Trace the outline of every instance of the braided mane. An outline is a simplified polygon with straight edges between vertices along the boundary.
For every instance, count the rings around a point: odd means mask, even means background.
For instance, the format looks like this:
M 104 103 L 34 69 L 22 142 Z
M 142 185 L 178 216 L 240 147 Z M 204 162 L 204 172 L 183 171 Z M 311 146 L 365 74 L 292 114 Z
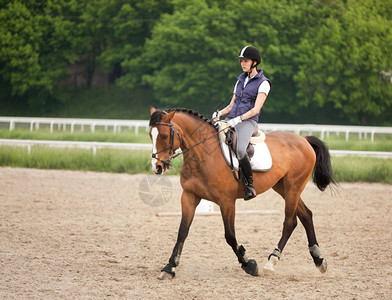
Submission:
M 169 109 L 162 110 L 158 110 L 153 113 L 150 118 L 150 122 L 149 125 L 151 126 L 161 121 L 163 117 L 164 114 L 167 114 L 173 111 L 179 112 L 183 112 L 191 115 L 202 120 L 215 128 L 215 130 L 218 130 L 218 127 L 209 119 L 203 116 L 203 115 L 196 111 L 191 109 L 185 108 L 167 108 Z

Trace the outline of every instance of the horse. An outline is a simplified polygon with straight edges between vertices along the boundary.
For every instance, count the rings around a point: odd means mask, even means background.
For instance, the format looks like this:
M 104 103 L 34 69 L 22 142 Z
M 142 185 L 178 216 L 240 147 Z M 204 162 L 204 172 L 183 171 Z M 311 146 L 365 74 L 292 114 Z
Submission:
M 301 194 L 310 178 L 313 174 L 313 181 L 322 192 L 332 183 L 336 184 L 332 171 L 328 147 L 315 136 L 302 136 L 287 132 L 271 132 L 266 134 L 266 142 L 270 151 L 273 163 L 271 169 L 266 172 L 253 172 L 254 184 L 257 194 L 261 194 L 271 188 L 285 200 L 285 215 L 281 237 L 276 247 L 269 256 L 267 262 L 261 271 L 254 259 L 248 258 L 245 248 L 237 243 L 235 232 L 235 206 L 236 200 L 243 197 L 244 183 L 235 179 L 231 169 L 226 162 L 221 151 L 218 135 L 218 128 L 213 121 L 190 109 L 182 108 L 175 108 L 160 110 L 150 106 L 149 135 L 152 141 L 153 150 L 151 157 L 151 166 L 154 173 L 160 175 L 168 171 L 172 160 L 179 155 L 184 155 L 180 173 L 180 182 L 183 190 L 181 197 L 181 219 L 176 242 L 168 262 L 161 270 L 158 279 L 172 279 L 180 262 L 181 253 L 198 205 L 201 199 L 206 199 L 215 203 L 219 206 L 224 225 L 224 234 L 226 242 L 232 249 L 237 257 L 242 269 L 248 274 L 255 276 L 274 273 L 276 265 L 280 259 L 283 250 L 297 224 L 297 216 L 304 227 L 307 235 L 309 251 L 317 268 L 323 273 L 327 270 L 327 260 L 321 257 L 321 251 L 316 238 L 311 211 L 303 202 Z M 182 153 L 175 153 L 180 148 Z

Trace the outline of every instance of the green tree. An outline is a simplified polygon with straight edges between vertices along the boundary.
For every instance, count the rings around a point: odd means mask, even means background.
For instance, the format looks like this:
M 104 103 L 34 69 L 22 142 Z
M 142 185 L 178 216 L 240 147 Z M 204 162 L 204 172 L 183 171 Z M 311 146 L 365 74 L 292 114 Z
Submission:
M 243 46 L 251 44 L 259 48 L 262 53 L 262 67 L 265 73 L 272 81 L 273 88 L 264 110 L 271 112 L 285 111 L 294 114 L 299 109 L 296 100 L 296 85 L 293 78 L 297 70 L 295 62 L 296 48 L 313 19 L 307 18 L 310 5 L 305 1 L 298 1 L 298 4 L 287 1 L 259 0 L 237 1 L 187 1 L 177 0 L 175 4 L 173 14 L 164 16 L 160 22 L 154 27 L 151 38 L 147 41 L 144 55 L 127 63 L 135 69 L 139 66 L 143 67 L 143 82 L 152 86 L 158 99 L 167 104 L 181 106 L 190 106 L 209 113 L 225 100 L 224 105 L 230 100 L 235 80 L 241 71 L 236 56 Z M 130 86 L 135 83 L 128 80 Z
M 158 99 L 167 104 L 181 106 L 189 106 L 211 112 L 223 99 L 229 99 L 239 68 L 234 59 L 240 48 L 245 45 L 252 44 L 261 50 L 263 60 L 261 65 L 265 73 L 272 81 L 272 89 L 264 109 L 271 113 L 283 113 L 300 116 L 304 110 L 313 111 L 320 108 L 339 113 L 341 118 L 350 118 L 351 122 L 366 122 L 366 118 L 377 117 L 388 118 L 386 109 L 390 108 L 391 96 L 388 74 L 391 70 L 391 23 L 391 0 L 384 2 L 372 0 L 364 1 L 288 0 L 284 1 L 265 0 L 239 1 L 190 1 L 176 0 L 174 4 L 174 13 L 165 15 L 155 26 L 146 44 L 144 54 L 124 63 L 130 71 L 121 83 L 133 86 L 140 84 L 138 78 L 153 88 Z
M 62 11 L 66 8 L 59 2 L 53 1 L 49 2 L 45 1 L 38 2 L 22 1 L 11 1 L 3 4 L 0 13 L 0 79 L 3 91 L 1 97 L 25 98 L 31 106 L 37 106 L 45 104 L 54 94 L 53 85 L 55 81 L 65 75 L 67 63 L 72 58 L 72 54 L 68 51 L 70 44 L 69 36 L 72 29 L 72 23 L 61 16 Z
M 129 82 L 136 83 L 140 82 L 140 75 L 142 71 L 140 66 L 135 67 L 129 64 L 130 61 L 142 55 L 145 49 L 145 43 L 147 39 L 151 37 L 151 33 L 154 26 L 160 21 L 161 15 L 166 14 L 171 14 L 173 10 L 172 0 L 149 0 L 141 1 L 135 0 L 123 5 L 116 16 L 113 21 L 113 40 L 110 47 L 101 55 L 104 65 L 111 66 L 115 70 L 119 70 L 114 78 L 118 78 L 118 84 L 125 86 L 129 85 Z
M 238 67 L 235 63 L 235 54 L 239 51 L 238 46 L 239 33 L 237 29 L 236 18 L 237 1 L 207 1 L 193 0 L 191 1 L 175 1 L 173 14 L 165 14 L 152 30 L 152 37 L 147 40 L 143 54 L 130 60 L 126 64 L 129 70 L 134 70 L 135 74 L 140 74 L 143 83 L 151 85 L 155 89 L 157 99 L 166 104 L 182 106 L 191 106 L 191 103 L 197 103 L 197 107 L 207 107 L 211 110 L 222 100 L 228 100 L 232 91 L 235 79 L 238 74 Z M 129 80 L 123 84 L 133 86 L 141 83 L 137 81 Z
M 392 66 L 392 30 L 391 13 L 392 1 L 354 0 L 347 0 L 332 8 L 335 12 L 319 20 L 319 24 L 312 30 L 308 31 L 308 37 L 302 40 L 298 48 L 298 55 L 296 61 L 298 65 L 298 72 L 294 77 L 298 90 L 298 103 L 303 106 L 314 105 L 321 107 L 330 103 L 345 117 L 353 123 L 367 124 L 367 119 L 381 117 L 387 118 L 386 113 L 392 108 L 392 86 L 390 82 Z M 317 16 L 331 9 L 329 3 L 317 6 L 314 11 Z
M 132 58 L 138 56 L 142 53 L 145 40 L 149 35 L 153 25 L 162 13 L 171 11 L 171 1 L 167 0 L 162 1 L 154 0 L 143 1 L 133 0 L 98 0 L 96 1 L 84 1 L 81 8 L 82 12 L 77 24 L 78 32 L 78 36 L 75 48 L 79 57 L 78 63 L 84 68 L 84 73 L 88 87 L 90 87 L 95 72 L 98 67 L 105 71 L 108 75 L 108 82 L 114 83 L 116 79 L 123 75 L 122 64 L 128 58 Z
M 262 66 L 266 74 L 272 82 L 272 88 L 266 104 L 263 109 L 267 112 L 291 114 L 293 115 L 297 113 L 299 109 L 296 97 L 297 87 L 294 78 L 298 68 L 295 59 L 297 52 L 297 46 L 306 35 L 306 33 L 312 25 L 314 18 L 309 12 L 314 5 L 308 1 L 295 1 L 285 0 L 281 1 L 267 0 L 254 0 L 252 1 L 244 1 L 240 10 L 241 16 L 240 27 L 243 28 L 242 34 L 242 38 L 260 49 L 262 54 Z
M 146 1 L 130 0 L 99 0 L 95 1 L 79 0 L 64 1 L 58 0 L 50 0 L 32 1 L 21 0 L 17 1 L 0 1 L 0 97 L 27 102 L 35 108 L 40 107 L 44 110 L 48 110 L 49 103 L 58 101 L 60 97 L 59 92 L 68 86 L 63 85 L 70 79 L 70 68 L 74 67 L 72 72 L 82 75 L 89 88 L 97 69 L 103 70 L 107 75 L 107 83 L 114 83 L 115 79 L 124 75 L 122 64 L 125 59 L 139 56 L 142 51 L 145 40 L 149 35 L 152 27 L 162 13 L 171 11 L 171 0 L 150 0 Z M 60 83 L 63 87 L 59 88 Z
M 69 79 L 69 69 L 76 66 L 83 74 L 87 86 L 91 86 L 97 70 L 105 74 L 107 86 L 112 83 L 140 91 L 140 88 L 153 89 L 156 98 L 166 105 L 187 106 L 209 113 L 228 102 L 240 69 L 236 57 L 241 47 L 251 44 L 261 49 L 264 73 L 272 80 L 272 89 L 264 109 L 266 113 L 300 116 L 307 110 L 332 111 L 353 123 L 376 123 L 389 122 L 392 103 L 391 75 L 392 71 L 392 23 L 392 0 L 319 0 L 315 1 L 299 0 L 150 0 L 143 1 L 133 0 L 74 0 L 0 1 L 0 96 L 45 109 L 60 98 L 58 92 L 66 87 L 64 79 Z

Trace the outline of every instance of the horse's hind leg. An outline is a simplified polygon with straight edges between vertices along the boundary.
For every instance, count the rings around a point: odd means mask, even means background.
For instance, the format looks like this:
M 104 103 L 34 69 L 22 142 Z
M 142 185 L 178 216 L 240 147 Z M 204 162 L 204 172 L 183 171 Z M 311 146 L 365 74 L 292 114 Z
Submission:
M 264 274 L 271 274 L 275 272 L 274 266 L 276 265 L 280 258 L 282 252 L 287 242 L 297 225 L 296 211 L 298 203 L 299 195 L 302 190 L 286 189 L 286 193 L 282 180 L 277 185 L 273 187 L 275 191 L 281 195 L 285 200 L 285 217 L 283 225 L 282 235 L 279 241 L 277 246 L 269 256 L 268 260 L 263 269 Z
M 297 225 L 297 221 L 296 216 L 297 215 L 293 214 L 292 209 L 286 207 L 285 214 L 285 218 L 283 226 L 282 235 L 277 246 L 269 256 L 268 261 L 265 265 L 263 269 L 264 269 L 264 273 L 269 274 L 271 274 L 275 272 L 274 266 L 275 266 L 280 259 L 281 255 L 282 252 L 287 242 Z
M 325 272 L 327 268 L 327 264 L 326 260 L 320 257 L 321 251 L 317 242 L 312 219 L 312 212 L 306 207 L 301 198 L 300 195 L 306 183 L 305 181 L 303 188 L 286 188 L 281 180 L 277 185 L 273 187 L 275 191 L 281 195 L 285 200 L 285 219 L 281 238 L 278 245 L 270 255 L 268 261 L 264 267 L 264 273 L 274 273 L 274 267 L 277 263 L 286 244 L 297 224 L 297 215 L 305 228 L 308 239 L 310 255 L 311 254 L 316 265 L 321 272 Z
M 221 214 L 223 219 L 225 231 L 225 237 L 226 241 L 232 248 L 238 259 L 239 263 L 241 263 L 241 266 L 245 271 L 247 273 L 254 276 L 258 276 L 259 274 L 257 263 L 254 259 L 248 259 L 245 253 L 246 251 L 244 247 L 238 245 L 235 235 L 235 228 L 234 224 L 235 216 L 235 201 L 227 205 L 221 205 Z
M 317 242 L 313 223 L 311 210 L 307 208 L 302 199 L 299 200 L 297 211 L 297 215 L 304 227 L 307 235 L 308 241 L 309 250 L 312 257 L 316 266 L 322 273 L 326 272 L 327 268 L 327 262 L 325 258 L 321 258 L 321 251 Z

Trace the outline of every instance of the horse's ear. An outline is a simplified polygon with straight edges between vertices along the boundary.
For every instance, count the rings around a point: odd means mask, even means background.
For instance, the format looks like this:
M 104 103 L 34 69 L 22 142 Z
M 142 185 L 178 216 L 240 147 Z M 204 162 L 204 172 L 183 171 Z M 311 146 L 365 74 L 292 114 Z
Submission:
M 164 117 L 165 122 L 169 122 L 173 117 L 176 112 L 174 109 L 173 111 L 172 111 L 166 115 Z
M 152 115 L 156 110 L 156 108 L 152 106 L 150 106 L 150 115 Z

